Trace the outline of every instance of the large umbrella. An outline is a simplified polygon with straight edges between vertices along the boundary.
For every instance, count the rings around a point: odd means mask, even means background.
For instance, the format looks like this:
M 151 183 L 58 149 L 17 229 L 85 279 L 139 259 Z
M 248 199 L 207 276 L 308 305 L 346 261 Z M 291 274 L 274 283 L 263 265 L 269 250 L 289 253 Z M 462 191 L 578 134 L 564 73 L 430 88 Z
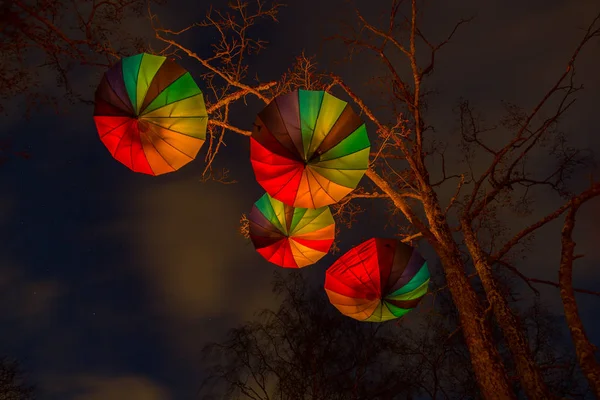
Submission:
M 329 208 L 325 206 L 317 209 L 296 208 L 284 204 L 265 193 L 253 206 L 249 217 L 250 225 L 249 229 L 250 237 L 257 251 L 267 260 L 277 265 L 288 268 L 300 268 L 315 263 L 327 253 L 333 242 L 335 233 L 335 222 Z
M 189 73 L 174 61 L 163 57 L 144 53 L 121 59 L 105 73 L 95 95 L 94 119 L 101 139 L 113 157 L 134 171 L 152 175 L 159 175 L 177 170 L 195 158 L 206 138 L 207 116 L 202 93 Z
M 355 189 L 368 167 L 370 144 L 365 125 L 360 118 L 347 103 L 323 91 L 298 90 L 278 97 L 258 114 L 251 138 L 251 160 L 258 183 L 273 197 L 289 205 L 306 208 L 317 208 L 339 202 L 342 198 Z
M 430 277 L 426 261 L 415 249 L 395 239 L 372 238 L 351 249 L 336 261 L 326 272 L 325 289 L 331 303 L 342 313 L 350 317 L 361 321 L 380 322 L 401 317 L 416 306 L 427 292 Z

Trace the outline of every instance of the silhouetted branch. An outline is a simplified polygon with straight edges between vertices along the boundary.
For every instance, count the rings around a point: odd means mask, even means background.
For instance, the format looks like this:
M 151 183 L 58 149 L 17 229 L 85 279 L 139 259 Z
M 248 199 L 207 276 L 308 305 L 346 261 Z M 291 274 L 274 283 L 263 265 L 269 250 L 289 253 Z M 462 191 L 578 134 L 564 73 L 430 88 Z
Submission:
M 575 226 L 575 216 L 580 206 L 585 202 L 595 197 L 600 195 L 600 183 L 595 183 L 587 190 L 579 195 L 572 198 L 562 231 L 561 246 L 562 244 L 559 274 L 559 282 L 561 298 L 563 303 L 565 315 L 575 348 L 579 364 L 585 375 L 592 390 L 596 397 L 600 397 L 600 365 L 594 356 L 597 349 L 589 340 L 585 332 L 585 329 L 580 318 L 572 284 L 572 274 L 573 262 L 576 257 L 574 254 L 575 243 L 572 238 L 572 233 Z

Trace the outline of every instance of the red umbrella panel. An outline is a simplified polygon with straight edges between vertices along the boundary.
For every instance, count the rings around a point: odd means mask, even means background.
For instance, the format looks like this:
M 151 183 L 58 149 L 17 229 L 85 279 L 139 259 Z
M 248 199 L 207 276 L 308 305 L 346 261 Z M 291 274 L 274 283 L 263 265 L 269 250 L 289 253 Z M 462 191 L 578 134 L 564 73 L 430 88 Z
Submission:
M 249 219 L 249 229 L 250 237 L 258 253 L 270 262 L 285 268 L 301 268 L 315 263 L 327 254 L 334 240 L 335 230 L 335 223 L 329 207 L 322 207 L 317 209 L 295 208 L 285 204 L 271 197 L 265 193 L 253 206 Z
M 356 188 L 368 167 L 369 161 L 370 144 L 365 125 L 360 118 L 347 103 L 323 91 L 298 90 L 277 97 L 258 114 L 251 138 L 250 152 L 252 165 L 258 182 L 272 197 L 294 207 L 309 208 L 317 208 L 336 203 Z
M 94 118 L 101 140 L 114 158 L 134 171 L 151 175 L 159 175 L 177 170 L 194 159 L 205 140 L 208 119 L 202 93 L 189 73 L 174 61 L 163 57 L 144 53 L 122 59 L 107 71 L 96 91 L 95 100 Z
M 414 248 L 394 239 L 372 238 L 351 249 L 337 260 L 326 272 L 325 289 L 331 303 L 343 314 L 361 321 L 380 322 L 401 317 L 415 307 L 427 293 L 430 276 L 426 261 Z

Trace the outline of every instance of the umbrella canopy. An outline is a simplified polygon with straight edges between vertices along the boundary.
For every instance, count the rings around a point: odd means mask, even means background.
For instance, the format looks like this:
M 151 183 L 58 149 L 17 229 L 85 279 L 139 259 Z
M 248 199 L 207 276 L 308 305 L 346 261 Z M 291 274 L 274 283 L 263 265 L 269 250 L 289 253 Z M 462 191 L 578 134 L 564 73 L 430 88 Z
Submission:
M 105 73 L 95 95 L 94 119 L 101 139 L 113 157 L 134 171 L 151 175 L 159 175 L 177 170 L 194 159 L 205 140 L 208 119 L 202 93 L 189 73 L 174 61 L 163 57 L 143 53 L 120 60 Z
M 372 238 L 351 249 L 336 261 L 326 272 L 325 289 L 331 303 L 342 313 L 350 317 L 361 321 L 380 322 L 401 317 L 416 306 L 427 292 L 430 277 L 426 261 L 415 249 L 395 239 Z
M 335 222 L 329 208 L 325 206 L 317 209 L 295 208 L 278 201 L 265 193 L 253 206 L 249 217 L 250 225 L 249 229 L 250 237 L 257 251 L 267 260 L 279 266 L 290 268 L 301 268 L 315 263 L 327 253 L 333 242 L 335 233 Z
M 369 161 L 370 144 L 365 125 L 360 118 L 347 103 L 323 91 L 298 90 L 278 97 L 258 114 L 251 138 L 251 160 L 257 181 L 272 197 L 294 207 L 317 208 L 339 202 L 342 198 L 355 189 L 368 167 Z

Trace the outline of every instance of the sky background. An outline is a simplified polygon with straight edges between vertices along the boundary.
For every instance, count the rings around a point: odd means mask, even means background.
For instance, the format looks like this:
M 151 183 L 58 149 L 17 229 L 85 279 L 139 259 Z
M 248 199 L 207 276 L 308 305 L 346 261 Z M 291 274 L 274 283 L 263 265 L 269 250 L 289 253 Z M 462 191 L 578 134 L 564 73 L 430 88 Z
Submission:
M 200 349 L 264 308 L 277 306 L 269 285 L 274 267 L 254 251 L 252 244 L 238 233 L 240 218 L 264 192 L 252 177 L 248 139 L 231 133 L 217 160 L 217 166 L 229 168 L 236 185 L 200 182 L 205 148 L 196 160 L 175 173 L 154 177 L 133 173 L 112 158 L 98 138 L 90 105 L 70 106 L 69 115 L 56 116 L 49 110 L 37 112 L 29 122 L 16 113 L 3 117 L 0 137 L 13 137 L 15 149 L 30 152 L 31 159 L 12 158 L 0 167 L 0 354 L 17 358 L 42 390 L 40 399 L 191 399 L 201 377 Z M 429 117 L 437 126 L 436 139 L 453 141 L 456 126 L 453 108 L 460 96 L 469 99 L 491 123 L 502 115 L 501 100 L 513 102 L 530 109 L 561 72 L 589 21 L 600 9 L 595 1 L 546 0 L 469 2 L 427 2 L 423 30 L 438 40 L 462 17 L 477 16 L 440 54 L 431 86 L 440 92 L 430 106 Z M 323 44 L 321 38 L 337 32 L 337 22 L 353 14 L 346 1 L 294 1 L 281 11 L 278 24 L 263 23 L 255 32 L 270 45 L 260 56 L 253 58 L 251 68 L 265 80 L 278 78 L 301 52 L 318 55 L 321 66 L 341 73 L 358 92 L 367 96 L 367 79 L 378 66 L 365 62 L 336 66 L 332 61 L 344 53 L 339 45 Z M 600 103 L 600 40 L 595 40 L 583 51 L 576 78 L 586 86 L 562 128 L 570 132 L 573 146 L 600 149 L 597 108 Z M 596 291 L 600 284 L 598 241 L 600 237 L 600 204 L 598 199 L 582 207 L 576 230 L 577 252 L 587 255 L 575 265 L 575 286 Z M 561 219 L 541 231 L 524 271 L 533 277 L 557 280 Z M 171 0 L 167 6 L 155 8 L 165 26 L 178 29 L 202 17 L 207 7 L 191 1 Z M 387 235 L 379 204 L 375 202 L 354 232 L 342 234 L 343 251 L 372 235 Z M 583 320 L 592 341 L 600 345 L 600 324 L 594 317 L 599 299 L 588 296 L 577 296 Z M 90 100 L 99 81 L 98 71 L 82 70 L 73 76 L 76 86 L 89 91 Z M 234 117 L 238 125 L 250 129 L 261 104 L 252 102 Z M 296 272 L 321 281 L 326 268 L 337 256 L 328 255 L 316 265 Z M 196 51 L 206 51 L 210 38 L 191 34 L 182 41 Z M 543 287 L 544 301 L 560 313 L 558 290 Z M 537 216 L 552 210 L 561 203 L 540 198 L 536 206 Z M 127 26 L 132 31 L 147 32 L 148 21 L 142 19 Z M 200 71 L 190 59 L 181 62 L 197 78 Z M 365 14 L 374 21 L 380 11 L 373 5 Z M 48 93 L 58 93 L 51 79 L 43 83 Z M 442 200 L 454 190 L 451 185 L 441 188 Z M 576 179 L 577 188 L 584 188 L 587 175 Z M 215 8 L 223 7 L 226 1 L 213 1 Z M 516 230 L 524 221 L 514 221 Z

